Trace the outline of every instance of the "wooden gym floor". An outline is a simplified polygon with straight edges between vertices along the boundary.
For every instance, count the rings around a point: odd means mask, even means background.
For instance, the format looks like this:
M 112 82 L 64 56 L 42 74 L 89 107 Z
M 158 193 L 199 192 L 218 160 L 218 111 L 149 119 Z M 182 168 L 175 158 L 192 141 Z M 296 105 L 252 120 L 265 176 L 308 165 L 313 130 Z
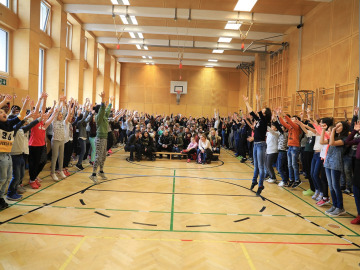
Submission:
M 356 251 L 337 253 L 337 248 L 358 248 L 351 243 L 360 244 L 360 226 L 351 225 L 350 221 L 356 213 L 354 198 L 344 194 L 345 205 L 348 215 L 332 219 L 323 213 L 331 206 L 317 208 L 311 198 L 302 195 L 302 191 L 308 187 L 307 182 L 297 189 L 289 189 L 266 183 L 262 199 L 249 190 L 253 171 L 252 166 L 240 163 L 231 153 L 224 150 L 220 156 L 221 161 L 204 166 L 177 160 L 158 159 L 155 163 L 146 161 L 130 163 L 125 160 L 129 155 L 119 148 L 113 155 L 107 158 L 105 170 L 108 180 L 94 186 L 88 177 L 91 171 L 89 165 L 83 172 L 74 172 L 69 178 L 55 183 L 49 178 L 49 163 L 42 173 L 43 182 L 39 190 L 27 189 L 23 199 L 0 213 L 0 252 L 0 269 L 172 269 L 359 269 L 360 253 Z

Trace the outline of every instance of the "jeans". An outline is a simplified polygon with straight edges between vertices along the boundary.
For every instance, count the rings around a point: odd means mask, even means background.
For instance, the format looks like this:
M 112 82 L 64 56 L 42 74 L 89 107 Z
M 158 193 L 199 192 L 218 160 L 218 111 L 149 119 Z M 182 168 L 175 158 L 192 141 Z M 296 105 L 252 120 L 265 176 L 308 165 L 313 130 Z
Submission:
M 287 156 L 288 161 L 289 175 L 290 181 L 294 181 L 295 180 L 296 182 L 300 181 L 299 175 L 299 171 L 298 160 L 300 151 L 300 147 L 289 146 Z
M 352 157 L 348 155 L 344 155 L 343 159 L 344 167 L 344 172 L 343 174 L 345 175 L 346 183 L 344 183 L 344 187 L 346 185 L 347 188 L 351 190 L 352 186 L 353 178 L 352 158 Z M 340 184 L 343 185 L 343 183 Z
M 200 155 L 201 162 L 204 163 L 206 162 L 207 158 L 207 151 L 205 150 L 203 154 L 200 149 L 197 150 L 197 154 L 198 156 Z
M 95 141 L 95 137 L 89 137 L 89 139 L 91 146 L 91 162 L 94 162 L 96 153 Z
M 277 160 L 278 154 L 279 153 L 274 153 L 270 154 L 267 154 L 266 157 L 266 168 L 269 175 L 271 179 L 275 179 L 276 181 L 276 175 L 273 167 L 273 163 Z
M 327 178 L 333 205 L 337 208 L 343 209 L 343 198 L 341 189 L 340 184 L 341 171 L 328 169 L 329 168 L 325 168 Z
M 78 159 L 77 165 L 81 165 L 85 154 L 86 148 L 86 140 L 84 140 L 80 138 L 79 137 L 78 141 L 80 145 L 80 153 Z
M 265 176 L 265 167 L 266 147 L 266 142 L 257 142 L 259 143 L 254 143 L 253 155 L 254 161 L 254 173 L 252 183 L 256 183 L 257 181 L 258 175 L 260 175 L 259 182 L 259 187 L 262 187 Z
M 278 155 L 277 164 L 277 169 L 279 172 L 283 182 L 286 183 L 289 181 L 289 177 L 287 161 L 287 152 L 284 152 L 280 151 Z
M 179 153 L 180 153 L 180 149 L 177 147 L 173 147 L 172 152 Z
M 20 155 L 13 155 L 11 156 L 12 160 L 13 172 L 12 178 L 9 185 L 7 195 L 10 196 L 14 195 L 16 193 L 18 185 L 21 183 L 24 177 L 25 173 L 25 161 L 23 156 L 22 154 Z
M 355 200 L 356 207 L 357 209 L 358 215 L 360 215 L 360 187 L 359 187 L 355 185 L 353 185 L 353 193 Z
M 222 130 L 222 145 L 225 146 L 225 130 Z
M 12 176 L 12 159 L 10 153 L 0 153 L 0 198 L 2 199 L 4 195 L 7 184 L 10 180 Z
M 134 150 L 137 154 L 137 158 L 140 159 L 142 154 L 142 152 L 141 145 L 139 144 L 135 144 L 137 145 L 125 146 L 125 150 L 130 152 L 130 158 L 133 159 L 134 159 Z
M 315 152 L 312 160 L 311 167 L 311 175 L 315 189 L 316 190 L 320 192 L 322 192 L 321 177 L 320 179 L 321 170 L 323 165 L 323 161 L 322 161 L 320 156 L 320 152 Z

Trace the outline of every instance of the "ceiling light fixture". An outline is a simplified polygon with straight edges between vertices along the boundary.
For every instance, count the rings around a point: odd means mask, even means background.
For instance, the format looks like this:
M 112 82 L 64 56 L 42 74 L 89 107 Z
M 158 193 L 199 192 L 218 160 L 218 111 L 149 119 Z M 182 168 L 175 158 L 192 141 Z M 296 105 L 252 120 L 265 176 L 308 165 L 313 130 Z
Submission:
M 148 47 L 147 46 L 143 46 L 143 49 L 148 50 Z
M 141 46 L 140 45 L 136 45 L 137 49 L 141 50 Z
M 112 4 L 117 5 L 119 4 L 117 0 L 111 0 Z
M 225 29 L 232 30 L 239 30 L 239 29 L 241 26 L 241 22 L 237 23 L 236 21 L 228 21 L 228 22 L 225 27 Z
M 225 51 L 223 50 L 216 49 L 212 51 L 214 52 L 212 53 L 222 53 Z
M 205 65 L 205 67 L 209 68 L 213 68 L 215 66 L 209 65 Z
M 130 16 L 130 18 L 132 22 L 132 24 L 137 25 L 138 25 L 138 23 L 135 16 L 131 15 L 133 16 Z
M 232 38 L 220 37 L 218 41 L 218 42 L 229 43 L 231 42 Z
M 135 34 L 133 32 L 129 32 L 129 33 L 131 37 L 132 38 L 136 38 Z
M 138 37 L 143 39 L 144 38 L 142 33 L 137 33 Z
M 152 59 L 152 56 L 147 57 L 150 59 Z
M 123 23 L 127 25 L 128 23 L 129 25 L 129 23 L 126 16 L 124 15 L 120 15 L 120 17 Z
M 210 59 L 207 61 L 212 62 L 218 62 L 218 60 Z
M 238 0 L 238 2 L 235 7 L 234 10 L 237 11 L 244 11 L 249 12 L 251 11 L 258 0 Z
M 146 63 L 146 65 L 149 65 L 149 63 Z
M 146 56 L 142 56 L 143 59 L 146 59 Z
M 123 4 L 126 5 L 130 5 L 129 0 L 122 0 Z

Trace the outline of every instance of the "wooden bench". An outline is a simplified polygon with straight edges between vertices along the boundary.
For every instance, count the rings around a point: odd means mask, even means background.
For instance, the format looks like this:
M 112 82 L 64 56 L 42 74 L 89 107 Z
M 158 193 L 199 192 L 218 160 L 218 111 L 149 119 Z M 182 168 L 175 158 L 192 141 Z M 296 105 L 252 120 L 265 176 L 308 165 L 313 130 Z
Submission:
M 172 158 L 172 156 L 177 155 L 177 156 L 180 155 L 187 155 L 187 153 L 183 153 L 169 152 L 154 152 L 155 155 L 170 155 L 170 161 Z M 221 154 L 215 153 L 213 153 L 213 156 L 218 156 Z

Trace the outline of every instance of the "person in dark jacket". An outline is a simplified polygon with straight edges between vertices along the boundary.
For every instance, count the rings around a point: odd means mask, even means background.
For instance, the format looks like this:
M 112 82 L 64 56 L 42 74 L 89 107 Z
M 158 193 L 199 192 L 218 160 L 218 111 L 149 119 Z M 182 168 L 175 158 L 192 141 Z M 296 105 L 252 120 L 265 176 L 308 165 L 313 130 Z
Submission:
M 137 154 L 137 161 L 140 162 L 141 158 L 142 149 L 141 148 L 141 135 L 140 130 L 138 130 L 134 133 L 136 134 L 129 135 L 131 136 L 128 138 L 127 144 L 125 147 L 125 151 L 129 151 L 130 153 L 130 161 L 134 161 L 134 150 Z
M 160 137 L 158 141 L 157 151 L 160 152 L 164 151 L 167 152 L 172 152 L 173 145 L 172 144 L 172 138 L 169 134 L 167 130 L 165 130 L 163 134 Z M 160 154 L 160 159 L 162 158 L 162 154 Z M 168 159 L 170 159 L 170 155 L 168 155 Z
M 153 139 L 149 134 L 148 131 L 144 131 L 142 134 L 141 140 L 142 153 L 147 157 L 149 161 L 155 161 L 155 157 L 153 155 L 154 149 L 153 144 L 154 146 Z
M 172 152 L 180 153 L 183 150 L 184 144 L 183 140 L 181 136 L 180 135 L 179 137 L 177 132 L 174 132 L 173 135 L 172 140 L 173 148 Z M 181 160 L 182 155 L 179 155 L 179 159 Z

